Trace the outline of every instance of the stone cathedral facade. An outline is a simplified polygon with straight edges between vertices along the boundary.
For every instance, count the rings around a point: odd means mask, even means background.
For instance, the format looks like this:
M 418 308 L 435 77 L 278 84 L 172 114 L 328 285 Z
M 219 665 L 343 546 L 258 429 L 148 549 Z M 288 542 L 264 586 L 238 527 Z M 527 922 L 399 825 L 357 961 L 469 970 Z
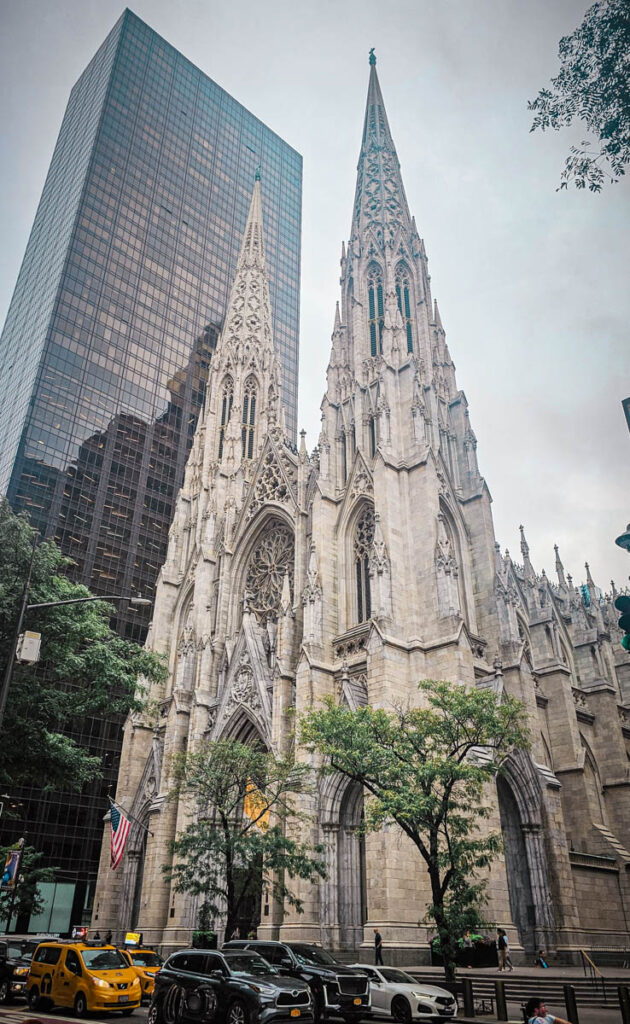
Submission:
M 111 873 L 107 823 L 92 927 L 142 930 L 146 942 L 166 950 L 189 944 L 197 916 L 193 899 L 174 893 L 161 872 L 169 860 L 168 844 L 185 822 L 185 809 L 169 799 L 171 755 L 226 736 L 282 751 L 292 740 L 292 706 L 301 712 L 328 694 L 354 708 L 367 702 L 380 706 L 418 700 L 417 681 L 428 677 L 511 693 L 526 702 L 532 728 L 532 752 L 512 758 L 493 795 L 493 826 L 503 829 L 504 851 L 491 867 L 487 919 L 508 930 L 511 947 L 523 956 L 542 946 L 569 960 L 582 948 L 630 945 L 630 662 L 618 643 L 614 609 L 590 578 L 578 589 L 566 575 L 556 549 L 557 583 L 534 570 L 523 531 L 519 565 L 495 543 L 489 489 L 477 466 L 477 443 L 432 292 L 425 247 L 410 213 L 372 56 L 350 240 L 341 253 L 341 300 L 336 309 L 318 447 L 293 446 L 284 429 L 265 264 L 261 183 L 257 180 L 223 331 L 212 360 L 207 402 L 192 448 L 161 574 L 148 646 L 168 656 L 169 681 L 151 694 L 154 712 L 128 718 L 116 799 L 132 816 L 132 829 L 122 867 Z M 335 778 L 326 780 L 312 799 L 313 839 L 327 844 L 328 879 L 316 885 L 300 883 L 304 914 L 263 905 L 258 937 L 304 939 L 350 954 L 373 941 L 372 928 L 380 926 L 391 961 L 418 963 L 428 957 L 428 876 L 415 851 L 394 827 L 361 839 L 362 791 Z

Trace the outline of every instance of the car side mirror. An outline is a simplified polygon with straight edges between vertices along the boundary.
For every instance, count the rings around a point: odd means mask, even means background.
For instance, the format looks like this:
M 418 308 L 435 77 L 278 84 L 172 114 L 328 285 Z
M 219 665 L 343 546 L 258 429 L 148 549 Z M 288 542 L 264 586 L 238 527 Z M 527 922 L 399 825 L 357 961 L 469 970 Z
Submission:
M 217 979 L 224 979 L 224 975 L 223 971 L 219 968 L 214 968 L 210 973 L 210 977 Z
M 279 966 L 289 967 L 293 967 L 293 963 L 291 959 L 287 957 L 283 957 L 279 962 Z

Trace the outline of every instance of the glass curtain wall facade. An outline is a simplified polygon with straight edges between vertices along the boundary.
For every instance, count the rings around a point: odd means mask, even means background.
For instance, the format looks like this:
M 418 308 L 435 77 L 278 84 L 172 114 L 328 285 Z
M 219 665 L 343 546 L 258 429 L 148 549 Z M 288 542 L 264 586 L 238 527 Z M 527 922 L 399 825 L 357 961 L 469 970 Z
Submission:
M 282 395 L 289 429 L 296 435 L 302 161 L 300 155 L 127 9 L 73 88 L 0 342 L 0 439 L 0 487 L 16 510 L 26 509 L 43 536 L 53 538 L 73 561 L 72 575 L 98 593 L 153 595 L 157 574 L 166 554 L 169 525 L 205 391 L 209 363 L 221 326 L 243 233 L 257 166 L 261 169 L 265 216 L 265 237 L 276 345 L 282 368 Z M 121 723 L 95 720 L 77 725 L 76 736 L 102 756 L 106 781 L 76 797 L 21 793 L 21 823 L 3 825 L 0 842 L 28 830 L 29 838 L 75 887 L 72 915 L 77 924 L 89 903 L 89 884 L 96 876 L 108 784 L 116 783 Z M 132 610 L 120 603 L 115 624 L 121 634 L 143 642 L 151 609 Z

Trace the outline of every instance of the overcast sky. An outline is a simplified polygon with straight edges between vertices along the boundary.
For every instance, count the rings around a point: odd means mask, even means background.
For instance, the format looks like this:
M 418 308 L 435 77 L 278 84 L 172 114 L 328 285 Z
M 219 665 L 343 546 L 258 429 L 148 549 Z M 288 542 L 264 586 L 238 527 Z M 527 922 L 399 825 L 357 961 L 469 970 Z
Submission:
M 553 543 L 558 542 L 567 571 L 581 582 L 586 559 L 598 585 L 627 584 L 630 557 L 612 542 L 630 519 L 628 476 L 630 438 L 619 401 L 630 393 L 629 178 L 599 194 L 556 191 L 565 153 L 583 132 L 530 135 L 527 103 L 556 71 L 558 39 L 576 28 L 589 4 L 575 0 L 343 0 L 134 0 L 133 11 L 298 150 L 304 157 L 300 426 L 306 427 L 308 448 L 315 446 L 338 286 L 341 241 L 348 237 L 368 77 L 368 49 L 376 47 L 379 75 L 410 206 L 426 244 L 433 288 L 478 440 L 479 464 L 491 490 L 497 539 L 520 562 L 518 524 L 524 523 L 535 570 L 553 570 Z M 0 97 L 3 103 L 0 160 L 0 320 L 3 324 L 71 86 L 125 6 L 116 0 L 0 0 Z

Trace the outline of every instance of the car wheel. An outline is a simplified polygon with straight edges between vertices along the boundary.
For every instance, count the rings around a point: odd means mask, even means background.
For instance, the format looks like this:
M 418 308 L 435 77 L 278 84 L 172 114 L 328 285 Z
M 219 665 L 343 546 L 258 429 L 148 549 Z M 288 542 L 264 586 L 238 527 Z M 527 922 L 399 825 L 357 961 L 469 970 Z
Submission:
M 39 990 L 37 986 L 33 986 L 28 990 L 27 999 L 28 1005 L 30 1009 L 34 1011 L 41 1008 Z
M 74 1013 L 76 1017 L 81 1018 L 85 1017 L 87 1010 L 87 1001 L 85 995 L 80 991 L 75 998 L 74 1003 Z
M 239 1000 L 235 1000 L 231 1005 L 226 1016 L 226 1024 L 249 1024 L 249 1013 L 247 1008 L 244 1003 Z
M 399 996 L 393 1000 L 391 1010 L 392 1015 L 395 1021 L 399 1022 L 399 1024 L 408 1024 L 411 1020 L 412 1017 L 410 1005 L 406 998 Z
M 159 1000 L 154 1000 L 150 1003 L 147 1015 L 147 1024 L 164 1024 L 164 1019 L 161 1004 Z
M 3 979 L 0 983 L 0 1004 L 8 1003 L 9 999 L 9 983 L 7 979 Z

